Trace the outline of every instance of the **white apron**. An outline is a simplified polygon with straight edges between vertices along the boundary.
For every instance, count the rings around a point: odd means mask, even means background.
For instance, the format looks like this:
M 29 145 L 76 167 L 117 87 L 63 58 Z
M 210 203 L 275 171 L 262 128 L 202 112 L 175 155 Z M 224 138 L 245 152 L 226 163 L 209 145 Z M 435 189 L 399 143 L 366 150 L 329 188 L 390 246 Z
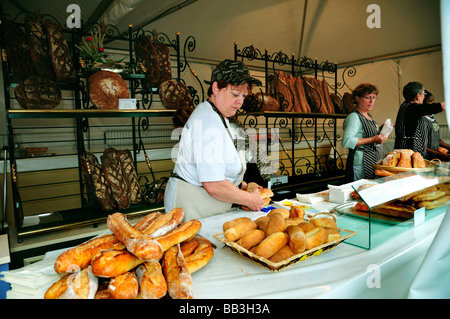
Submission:
M 173 207 L 180 207 L 184 210 L 185 220 L 196 219 L 207 217 L 224 213 L 230 211 L 232 208 L 232 203 L 223 202 L 216 199 L 207 193 L 204 187 L 191 184 L 177 177 L 170 177 L 169 182 L 175 182 L 173 202 Z M 242 168 L 234 184 L 237 188 L 242 182 L 246 168 L 245 151 L 240 151 L 239 156 Z M 170 179 L 176 179 L 176 181 L 170 181 Z

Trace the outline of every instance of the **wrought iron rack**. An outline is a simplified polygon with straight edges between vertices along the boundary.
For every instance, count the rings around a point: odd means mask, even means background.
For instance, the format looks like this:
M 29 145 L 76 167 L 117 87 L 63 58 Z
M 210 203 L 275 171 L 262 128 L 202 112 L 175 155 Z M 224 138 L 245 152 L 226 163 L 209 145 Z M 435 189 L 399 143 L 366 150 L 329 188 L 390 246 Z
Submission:
M 277 174 L 287 175 L 289 182 L 283 185 L 275 185 L 275 189 L 319 189 L 328 183 L 340 183 L 344 182 L 345 161 L 339 151 L 339 144 L 342 138 L 342 124 L 347 114 L 323 113 L 322 108 L 322 102 L 310 113 L 294 112 L 286 97 L 278 95 L 274 97 L 279 101 L 280 111 L 261 111 L 262 104 L 250 109 L 245 109 L 239 113 L 239 120 L 245 128 L 264 128 L 267 135 L 267 141 L 279 144 L 281 150 Z M 327 80 L 327 84 L 331 92 L 342 98 L 338 90 L 346 85 L 345 76 L 354 76 L 356 72 L 353 67 L 349 67 L 342 73 L 342 82 L 338 82 L 338 65 L 327 61 L 320 63 L 315 59 L 304 57 L 296 58 L 293 53 L 290 57 L 281 51 L 271 54 L 265 49 L 263 53 L 252 45 L 239 49 L 236 42 L 234 48 L 234 59 L 244 61 L 247 65 L 251 63 L 250 69 L 257 70 L 264 72 L 265 93 L 268 94 L 268 83 L 272 81 L 277 71 L 281 70 L 294 76 L 310 76 Z M 260 92 L 263 93 L 264 85 Z

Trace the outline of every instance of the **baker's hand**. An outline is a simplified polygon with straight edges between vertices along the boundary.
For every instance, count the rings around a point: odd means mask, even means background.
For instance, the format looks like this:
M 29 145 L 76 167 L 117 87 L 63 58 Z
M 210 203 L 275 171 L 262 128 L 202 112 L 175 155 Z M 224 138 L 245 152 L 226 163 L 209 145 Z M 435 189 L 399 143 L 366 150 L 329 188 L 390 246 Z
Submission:
M 378 144 L 382 144 L 386 142 L 388 139 L 388 135 L 378 135 L 374 136 L 374 143 Z
M 256 189 L 254 191 L 247 193 L 249 194 L 248 199 L 248 203 L 244 206 L 247 206 L 250 210 L 255 211 L 261 211 L 261 210 L 264 206 L 264 202 L 260 195 L 259 196 L 259 191 L 260 190 Z

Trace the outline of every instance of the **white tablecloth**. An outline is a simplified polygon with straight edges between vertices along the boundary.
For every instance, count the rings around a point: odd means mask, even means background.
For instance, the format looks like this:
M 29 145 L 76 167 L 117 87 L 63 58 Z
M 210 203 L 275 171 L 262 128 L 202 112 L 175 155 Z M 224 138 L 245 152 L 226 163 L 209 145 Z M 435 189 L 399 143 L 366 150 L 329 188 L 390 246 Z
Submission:
M 194 298 L 199 299 L 215 299 L 264 298 L 268 299 L 311 298 L 407 298 L 412 283 L 437 232 L 445 214 L 440 215 L 416 227 L 409 229 L 385 243 L 369 250 L 343 243 L 333 249 L 291 266 L 279 272 L 273 272 L 245 258 L 239 256 L 211 235 L 221 232 L 223 222 L 242 216 L 259 217 L 263 212 L 249 212 L 237 210 L 222 215 L 203 219 L 200 234 L 217 245 L 213 259 L 203 268 L 193 274 Z M 53 269 L 53 263 L 61 251 L 55 251 L 47 254 L 44 260 L 22 268 L 2 273 L 5 280 L 11 284 L 12 290 L 8 292 L 7 298 L 41 298 L 48 287 L 58 278 Z M 450 283 L 444 283 L 446 287 L 441 298 L 449 298 Z M 421 295 L 421 299 L 428 296 Z

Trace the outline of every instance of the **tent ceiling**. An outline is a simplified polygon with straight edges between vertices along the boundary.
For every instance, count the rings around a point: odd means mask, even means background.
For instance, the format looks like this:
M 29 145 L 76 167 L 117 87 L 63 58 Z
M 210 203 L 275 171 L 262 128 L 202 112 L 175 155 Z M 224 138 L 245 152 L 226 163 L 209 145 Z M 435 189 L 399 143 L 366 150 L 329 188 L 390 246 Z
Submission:
M 106 22 L 114 24 L 123 32 L 130 24 L 160 31 L 170 35 L 180 32 L 183 37 L 193 36 L 197 43 L 194 55 L 199 58 L 217 60 L 233 57 L 233 43 L 238 41 L 239 47 L 252 45 L 261 50 L 268 48 L 270 54 L 282 50 L 285 54 L 305 55 L 323 61 L 327 60 L 342 63 L 425 48 L 439 48 L 441 41 L 440 29 L 439 0 L 380 0 L 375 2 L 380 6 L 381 28 L 372 29 L 367 26 L 366 21 L 369 15 L 366 8 L 374 2 L 369 0 L 177 0 L 6 0 L 2 2 L 3 11 L 13 17 L 19 10 L 38 11 L 57 17 L 60 22 L 65 22 L 69 14 L 65 11 L 69 4 L 75 3 L 80 6 L 82 19 L 85 24 L 102 19 Z

